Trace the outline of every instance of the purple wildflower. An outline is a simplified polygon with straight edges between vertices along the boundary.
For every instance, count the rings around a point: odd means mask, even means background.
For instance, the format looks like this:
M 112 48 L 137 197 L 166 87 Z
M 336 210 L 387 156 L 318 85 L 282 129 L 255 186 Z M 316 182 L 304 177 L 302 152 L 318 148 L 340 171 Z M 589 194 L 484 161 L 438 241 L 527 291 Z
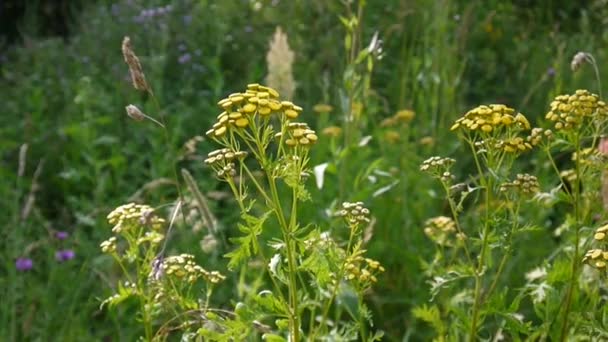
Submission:
M 185 53 L 187 54 L 184 54 L 178 58 L 178 62 L 181 64 L 184 64 L 190 61 L 191 59 L 191 55 L 189 53 Z
M 32 259 L 28 258 L 18 258 L 15 263 L 17 270 L 22 271 L 27 271 L 32 269 L 33 267 L 33 263 Z
M 65 231 L 57 231 L 55 234 L 55 238 L 57 238 L 59 240 L 64 240 L 68 238 L 69 237 L 69 233 Z
M 549 67 L 551 68 L 548 68 L 547 72 L 547 76 L 551 77 L 555 76 L 556 72 L 554 68 L 553 67 Z
M 75 256 L 75 254 L 73 250 L 65 249 L 67 250 L 60 250 L 55 253 L 55 257 L 57 261 L 62 262 L 70 260 L 74 258 Z

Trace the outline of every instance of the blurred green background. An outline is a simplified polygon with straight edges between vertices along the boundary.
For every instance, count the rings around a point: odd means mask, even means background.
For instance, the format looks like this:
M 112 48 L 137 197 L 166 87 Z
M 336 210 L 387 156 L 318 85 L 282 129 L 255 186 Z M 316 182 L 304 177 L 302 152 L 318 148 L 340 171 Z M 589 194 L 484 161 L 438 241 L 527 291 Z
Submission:
M 116 280 L 111 261 L 97 247 L 110 234 L 105 215 L 137 194 L 137 199 L 157 206 L 172 201 L 177 194 L 161 180 L 172 177 L 170 151 L 179 159 L 179 167 L 190 170 L 210 199 L 228 237 L 234 232 L 235 204 L 223 196 L 223 189 L 199 159 L 213 148 L 204 138 L 193 153 L 183 146 L 190 139 L 204 133 L 217 116 L 216 101 L 250 83 L 265 81 L 268 43 L 278 25 L 284 30 L 295 53 L 294 75 L 297 85 L 294 101 L 305 109 L 304 119 L 319 132 L 329 125 L 340 125 L 342 117 L 338 110 L 322 117 L 311 110 L 315 104 L 326 103 L 338 108 L 346 60 L 343 45 L 345 30 L 338 17 L 345 15 L 343 0 L 271 0 L 81 1 L 0 1 L 0 209 L 3 227 L 0 233 L 0 336 L 2 340 L 79 341 L 102 340 L 131 341 L 141 333 L 128 307 L 114 312 L 99 309 L 100 301 L 110 294 Z M 373 136 L 371 143 L 351 158 L 355 171 L 348 196 L 368 203 L 377 218 L 369 248 L 371 257 L 381 261 L 387 269 L 369 298 L 377 327 L 385 331 L 387 340 L 423 340 L 429 336 L 425 324 L 414 319 L 410 310 L 430 299 L 421 261 L 434 255 L 433 244 L 425 238 L 420 226 L 426 218 L 447 212 L 434 183 L 418 172 L 419 162 L 435 154 L 458 157 L 462 152 L 456 137 L 445 133 L 453 120 L 474 105 L 499 102 L 518 109 L 534 121 L 544 116 L 549 100 L 557 94 L 583 87 L 598 93 L 591 67 L 572 74 L 569 61 L 578 50 L 594 54 L 605 80 L 608 55 L 608 1 L 382 0 L 367 2 L 363 15 L 361 39 L 367 43 L 377 30 L 384 43 L 385 57 L 375 65 L 372 87 L 376 105 L 367 110 L 363 135 Z M 171 147 L 154 125 L 131 121 L 123 109 L 130 102 L 157 116 L 150 99 L 132 90 L 120 49 L 123 37 L 129 35 L 168 120 Z M 183 226 L 178 229 L 169 249 L 199 255 L 210 268 L 225 270 L 224 250 L 205 255 L 199 243 L 205 233 Z M 312 191 L 319 201 L 305 211 L 312 221 L 323 222 L 324 209 L 337 199 L 339 175 L 329 171 L 324 189 Z M 404 108 L 417 113 L 410 125 L 397 129 L 400 139 L 388 139 L 381 121 Z M 515 285 L 551 245 L 521 254 L 521 270 L 511 270 Z M 328 137 L 312 155 L 313 165 L 323 163 L 334 157 Z M 30 271 L 19 271 L 14 264 L 18 258 L 30 258 L 34 264 Z M 237 282 L 234 278 L 222 295 L 227 306 L 232 302 Z M 56 260 L 56 251 L 72 249 L 76 257 L 63 263 Z M 58 230 L 71 234 L 65 241 L 56 238 Z

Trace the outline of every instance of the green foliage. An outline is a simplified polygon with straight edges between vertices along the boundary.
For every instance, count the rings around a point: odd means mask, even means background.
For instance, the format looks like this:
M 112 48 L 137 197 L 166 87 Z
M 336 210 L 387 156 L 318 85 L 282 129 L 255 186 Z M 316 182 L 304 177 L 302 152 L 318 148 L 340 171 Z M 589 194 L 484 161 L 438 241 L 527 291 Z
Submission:
M 579 87 L 601 96 L 605 62 L 608 57 L 605 1 L 514 4 L 502 1 L 202 1 L 188 0 L 172 1 L 149 0 L 86 2 L 70 26 L 70 36 L 60 38 L 36 36 L 45 30 L 33 15 L 37 4 L 30 3 L 18 43 L 0 48 L 0 178 L 0 204 L 5 229 L 0 231 L 0 288 L 7 299 L 0 311 L 0 335 L 9 340 L 135 340 L 146 333 L 142 323 L 148 313 L 160 339 L 287 340 L 291 300 L 297 300 L 303 333 L 317 330 L 327 340 L 375 338 L 370 330 L 384 332 L 386 340 L 459 340 L 501 337 L 513 340 L 602 340 L 606 337 L 605 271 L 595 268 L 601 260 L 585 254 L 605 248 L 603 240 L 594 239 L 606 220 L 602 202 L 605 162 L 598 154 L 585 155 L 579 164 L 571 155 L 599 145 L 602 127 L 588 124 L 579 136 L 559 133 L 544 117 L 557 94 L 573 94 Z M 268 160 L 233 186 L 214 180 L 215 169 L 200 166 L 214 142 L 201 134 L 215 122 L 217 100 L 250 82 L 262 82 L 267 71 L 265 60 L 269 40 L 277 25 L 283 27 L 296 58 L 292 69 L 297 88 L 293 99 L 304 109 L 299 115 L 318 136 L 318 142 L 300 162 L 281 157 L 273 134 L 267 129 L 258 136 L 270 144 Z M 471 153 L 448 128 L 469 108 L 486 103 L 503 103 L 524 113 L 532 127 L 554 128 L 554 139 L 515 160 L 498 154 L 489 158 L 503 166 L 485 168 L 484 152 Z M 156 204 L 156 213 L 168 221 L 178 201 L 181 209 L 163 243 L 151 249 L 150 238 L 142 246 L 122 241 L 125 272 L 110 254 L 99 254 L 99 244 L 111 235 L 105 216 L 117 205 L 130 202 Z M 162 249 L 165 256 L 191 253 L 196 261 L 228 277 L 207 296 L 204 281 L 190 288 L 175 282 L 174 298 L 155 308 L 141 309 L 158 289 L 145 285 L 152 261 Z M 359 283 L 333 285 L 347 257 L 361 251 L 387 268 L 371 290 Z M 345 200 L 364 201 L 372 212 L 371 223 L 358 231 L 362 243 L 347 244 L 351 233 L 334 216 Z M 135 93 L 131 88 L 119 46 L 124 36 L 129 35 L 155 93 Z M 458 160 L 449 171 L 456 179 L 446 185 L 420 172 L 419 164 L 437 154 Z M 500 193 L 501 184 L 515 181 L 517 173 L 537 176 L 540 191 L 533 200 L 522 200 L 516 192 Z M 459 222 L 462 240 L 449 228 L 427 235 L 428 219 L 442 216 Z M 128 103 L 167 125 L 165 132 L 149 121 L 135 122 L 123 113 Z M 597 68 L 586 60 L 575 73 L 571 69 L 571 58 L 579 51 L 590 52 Z M 276 197 L 260 195 L 253 179 L 263 188 L 276 181 Z M 280 203 L 286 224 L 295 231 L 283 237 L 278 207 L 270 203 Z M 75 258 L 60 263 L 54 254 L 65 249 L 75 250 Z M 21 272 L 15 267 L 18 258 L 32 259 L 33 269 Z M 296 291 L 289 295 L 290 265 L 295 264 Z M 126 275 L 140 277 L 135 290 L 124 283 Z M 376 32 L 384 44 L 368 50 Z M 58 231 L 69 231 L 69 239 L 56 239 Z M 297 199 L 297 213 L 292 215 L 292 198 Z M 252 169 L 252 154 L 243 165 Z M 566 177 L 578 172 L 580 182 Z M 471 322 L 477 302 L 477 323 Z M 290 264 L 287 249 L 296 254 Z M 234 201 L 234 188 L 243 202 Z M 318 112 L 316 104 L 330 105 Z

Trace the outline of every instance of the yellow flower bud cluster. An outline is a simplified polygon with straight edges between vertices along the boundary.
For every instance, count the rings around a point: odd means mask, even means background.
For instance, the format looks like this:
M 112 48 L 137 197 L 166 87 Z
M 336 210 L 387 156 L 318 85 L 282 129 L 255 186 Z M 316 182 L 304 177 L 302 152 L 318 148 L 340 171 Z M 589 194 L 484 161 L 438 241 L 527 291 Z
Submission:
M 385 271 L 384 267 L 377 261 L 369 258 L 365 258 L 360 255 L 349 257 L 345 265 L 345 279 L 351 281 L 357 281 L 361 287 L 365 287 L 377 282 L 377 275 Z
M 608 224 L 606 224 L 596 229 L 594 236 L 594 240 L 598 241 L 599 242 L 608 242 Z
M 296 119 L 302 111 L 302 108 L 288 101 L 280 101 L 278 92 L 272 88 L 257 84 L 248 84 L 246 92 L 232 94 L 218 102 L 218 106 L 223 109 L 222 113 L 217 116 L 218 120 L 206 134 L 209 137 L 219 138 L 223 136 L 231 129 L 243 129 L 249 126 L 256 117 L 265 118 L 270 118 L 272 113 L 280 113 L 288 120 Z
M 313 111 L 319 114 L 329 113 L 333 111 L 333 107 L 332 106 L 328 104 L 321 103 L 313 106 Z
M 509 138 L 502 140 L 498 140 L 495 144 L 495 148 L 502 150 L 508 153 L 523 152 L 532 149 L 532 145 L 528 142 L 526 142 L 523 138 L 519 137 L 512 137 L 514 138 Z
M 493 104 L 489 105 L 481 105 L 469 111 L 462 117 L 456 120 L 455 124 L 451 128 L 451 130 L 462 129 L 473 132 L 477 132 L 488 135 L 495 131 L 505 128 L 514 126 L 526 130 L 530 129 L 530 124 L 523 114 L 519 113 L 515 113 L 515 110 L 504 105 L 500 104 Z
M 447 182 L 453 179 L 453 175 L 451 174 L 450 170 L 452 166 L 456 161 L 455 159 L 444 157 L 434 156 L 422 162 L 420 170 L 428 173 L 435 177 Z
M 227 148 L 223 148 L 210 152 L 207 157 L 204 161 L 204 163 L 211 166 L 215 171 L 217 176 L 221 178 L 228 177 L 232 177 L 236 176 L 235 160 L 242 160 L 249 154 L 245 151 L 234 151 Z
M 163 260 L 162 268 L 163 274 L 168 276 L 186 280 L 188 282 L 192 283 L 200 278 L 204 278 L 208 282 L 215 284 L 225 279 L 225 276 L 216 271 L 208 271 L 196 264 L 194 256 L 190 254 L 183 254 L 175 256 L 170 256 Z
M 561 95 L 556 97 L 550 104 L 550 110 L 546 115 L 545 119 L 552 121 L 556 130 L 572 130 L 580 126 L 586 118 L 589 118 L 595 115 L 604 116 L 608 115 L 608 108 L 605 102 L 601 101 L 598 95 L 590 93 L 589 91 L 580 89 L 571 95 Z
M 340 136 L 342 132 L 342 128 L 337 126 L 331 126 L 327 127 L 322 130 L 322 134 L 331 137 L 338 137 Z
M 579 153 L 575 152 L 572 155 L 572 161 L 577 161 L 578 158 L 581 165 L 590 165 L 597 164 L 602 166 L 606 160 L 604 155 L 600 154 L 596 148 L 585 148 L 580 151 L 580 158 Z
M 608 263 L 608 251 L 603 250 L 603 248 L 595 248 L 587 251 L 582 261 L 596 268 L 601 269 L 605 269 Z M 608 224 L 604 224 L 604 225 L 596 229 L 593 237 L 595 242 L 600 243 L 605 245 L 608 241 Z
M 457 230 L 455 221 L 452 218 L 444 216 L 439 216 L 426 220 L 424 227 L 424 231 L 425 235 L 438 244 L 444 246 L 453 246 L 453 237 Z
M 601 269 L 605 269 L 608 261 L 608 252 L 601 249 L 592 249 L 588 250 L 583 258 L 583 263 L 586 263 L 596 268 Z
M 553 133 L 552 131 L 548 129 L 544 130 L 541 128 L 533 128 L 531 131 L 530 135 L 526 138 L 526 141 L 532 146 L 536 146 L 542 143 L 542 142 L 544 138 L 549 139 L 553 138 Z
M 394 144 L 400 141 L 401 137 L 401 134 L 398 132 L 394 130 L 390 130 L 386 132 L 385 131 L 384 137 L 386 141 L 392 144 Z
M 358 202 L 352 203 L 348 202 L 344 202 L 342 205 L 342 210 L 337 214 L 342 217 L 343 217 L 350 226 L 356 226 L 362 223 L 370 223 L 370 213 L 369 209 L 365 208 L 363 202 Z
M 100 247 L 103 253 L 114 253 L 116 250 L 117 242 L 117 238 L 115 237 L 111 237 L 107 240 L 103 241 L 100 245 Z
M 162 242 L 164 238 L 164 234 L 159 233 L 155 231 L 147 231 L 144 235 L 137 240 L 138 245 L 139 244 L 147 242 L 153 245 L 157 245 L 161 242 Z
M 534 195 L 540 191 L 540 186 L 537 177 L 532 175 L 526 174 L 517 174 L 516 179 L 511 182 L 501 184 L 500 189 L 501 192 L 506 192 L 510 190 L 516 193 L 520 193 L 524 195 Z
M 560 172 L 560 178 L 566 181 L 571 184 L 574 184 L 577 179 L 577 175 L 575 170 L 571 169 L 567 169 Z
M 415 112 L 407 109 L 402 109 L 404 110 L 400 110 L 392 116 L 384 119 L 380 124 L 381 127 L 391 127 L 396 126 L 399 124 L 407 124 L 413 120 L 415 116 Z
M 286 138 L 285 136 L 284 142 L 287 146 L 291 147 L 302 146 L 307 147 L 312 145 L 316 143 L 318 139 L 315 131 L 311 129 L 306 123 L 292 122 L 287 125 Z M 274 136 L 278 139 L 282 139 L 282 133 L 278 133 Z
M 109 223 L 113 225 L 112 232 L 119 233 L 143 226 L 148 226 L 155 230 L 159 230 L 163 227 L 165 220 L 155 215 L 154 214 L 154 209 L 147 205 L 143 205 L 131 203 L 117 207 L 107 217 Z

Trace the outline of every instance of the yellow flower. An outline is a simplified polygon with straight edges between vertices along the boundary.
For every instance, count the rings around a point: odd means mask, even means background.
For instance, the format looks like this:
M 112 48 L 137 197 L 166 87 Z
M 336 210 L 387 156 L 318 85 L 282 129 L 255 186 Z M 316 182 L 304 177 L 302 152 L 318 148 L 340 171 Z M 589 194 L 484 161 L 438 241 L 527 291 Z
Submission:
M 408 123 L 414 119 L 415 115 L 414 111 L 405 109 L 397 112 L 394 116 L 395 119 L 404 123 Z
M 385 132 L 385 138 L 388 142 L 393 144 L 398 142 L 400 139 L 400 134 L 396 131 L 392 130 Z
M 557 130 L 572 130 L 577 128 L 586 120 L 591 119 L 593 115 L 604 116 L 608 115 L 608 108 L 604 102 L 599 100 L 599 96 L 588 91 L 579 89 L 572 95 L 558 95 L 550 105 L 550 111 L 546 114 L 545 118 L 550 121 L 554 122 L 554 128 Z
M 313 106 L 313 111 L 320 114 L 323 113 L 328 113 L 332 111 L 333 111 L 333 107 L 331 105 L 327 104 L 319 103 L 321 104 L 315 104 L 317 105 Z
M 422 137 L 419 141 L 420 144 L 426 146 L 433 146 L 435 142 L 435 140 L 433 137 L 429 136 L 424 136 L 426 137 Z
M 323 129 L 322 134 L 332 137 L 336 137 L 340 136 L 342 132 L 342 128 L 337 126 L 330 126 Z

